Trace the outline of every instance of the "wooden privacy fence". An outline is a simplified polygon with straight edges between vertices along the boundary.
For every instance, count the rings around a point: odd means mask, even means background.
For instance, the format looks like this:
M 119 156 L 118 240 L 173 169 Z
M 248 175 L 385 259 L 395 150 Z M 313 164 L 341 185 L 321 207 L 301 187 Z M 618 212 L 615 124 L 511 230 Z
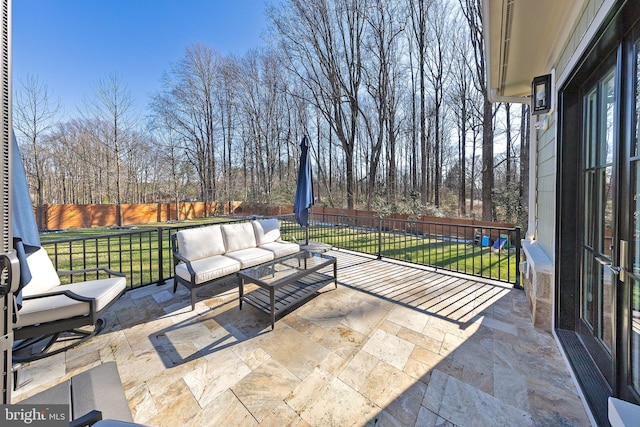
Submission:
M 244 213 L 244 203 L 235 201 L 221 204 L 217 202 L 180 202 L 176 208 L 176 203 L 135 204 L 121 204 L 122 220 L 122 226 L 126 226 L 160 222 L 209 217 L 222 214 L 229 215 Z M 117 226 L 117 204 L 88 204 L 84 205 L 68 204 L 51 204 L 42 206 L 41 211 L 42 218 L 38 222 L 46 230 Z M 37 217 L 39 209 L 34 209 Z
M 205 218 L 220 215 L 258 215 L 269 216 L 288 215 L 293 213 L 293 205 L 265 205 L 236 201 L 223 203 L 215 202 L 180 202 L 177 208 L 175 203 L 134 204 L 121 204 L 123 221 L 120 225 L 125 226 L 199 218 Z M 68 204 L 49 204 L 41 207 L 42 221 L 37 221 L 46 230 L 117 226 L 117 204 L 88 204 L 84 205 Z M 312 213 L 314 222 L 339 222 L 341 216 L 360 227 L 378 227 L 378 216 L 376 211 L 343 209 L 313 206 Z M 472 235 L 466 235 L 475 227 L 480 228 L 484 226 L 513 228 L 512 224 L 467 219 L 420 216 L 411 218 L 412 227 L 423 227 L 420 222 L 464 225 L 464 238 L 471 239 Z M 407 226 L 405 221 L 409 220 L 409 214 L 392 214 L 385 217 L 385 223 L 394 228 Z M 413 229 L 405 231 L 420 232 L 426 231 Z M 38 209 L 34 208 L 34 212 L 38 215 Z M 398 220 L 397 224 L 388 220 Z

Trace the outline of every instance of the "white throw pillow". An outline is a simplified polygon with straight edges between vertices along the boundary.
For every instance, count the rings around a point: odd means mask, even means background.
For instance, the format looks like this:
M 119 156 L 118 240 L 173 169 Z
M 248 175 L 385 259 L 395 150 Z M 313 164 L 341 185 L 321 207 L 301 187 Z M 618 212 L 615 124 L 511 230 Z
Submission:
M 183 256 L 192 261 L 212 256 L 224 254 L 226 250 L 221 232 L 220 226 L 215 225 L 211 226 L 182 230 L 177 233 L 178 249 Z
M 224 238 L 227 253 L 249 248 L 254 248 L 257 246 L 253 225 L 249 222 L 244 223 L 228 224 L 222 225 L 222 231 Z
M 259 246 L 264 244 L 273 242 L 280 239 L 281 235 L 280 230 L 280 221 L 277 219 L 266 219 L 268 220 L 252 221 L 254 227 L 257 245 Z
M 32 278 L 23 289 L 22 292 L 23 296 L 31 296 L 46 292 L 57 286 L 61 283 L 58 275 L 45 249 L 41 248 L 35 252 L 27 256 L 27 263 L 29 267 Z

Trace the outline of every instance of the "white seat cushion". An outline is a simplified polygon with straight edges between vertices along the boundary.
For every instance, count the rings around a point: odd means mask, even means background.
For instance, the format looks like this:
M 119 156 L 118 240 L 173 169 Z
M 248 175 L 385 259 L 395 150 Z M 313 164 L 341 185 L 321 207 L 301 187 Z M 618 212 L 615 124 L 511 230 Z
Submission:
M 270 261 L 274 259 L 274 252 L 254 247 L 240 250 L 234 252 L 228 253 L 225 256 L 232 258 L 240 262 L 241 268 L 242 269 L 250 267 L 266 262 Z
M 90 311 L 89 303 L 75 300 L 64 295 L 55 295 L 40 298 L 23 300 L 23 305 L 19 312 L 19 318 L 15 327 L 27 326 L 79 316 L 88 315 Z M 49 292 L 56 292 L 69 290 L 78 295 L 96 300 L 96 310 L 100 311 L 123 292 L 126 286 L 126 277 L 112 277 L 111 278 L 101 279 L 58 286 Z
M 259 248 L 268 250 L 274 253 L 274 258 L 279 258 L 287 255 L 296 253 L 300 251 L 300 247 L 299 244 L 282 241 L 273 241 L 275 242 L 266 243 L 259 246 Z
M 192 267 L 196 273 L 195 278 L 195 285 L 200 284 L 237 272 L 240 268 L 240 262 L 222 255 L 216 255 L 214 256 L 190 262 Z M 191 277 L 186 265 L 187 264 L 179 264 L 175 266 L 175 274 L 189 282 L 191 281 Z
M 226 250 L 220 226 L 214 225 L 210 226 L 183 230 L 177 232 L 178 249 L 181 255 L 191 261 L 197 260 L 212 256 L 224 254 Z
M 226 250 L 226 254 L 249 248 L 256 248 L 256 243 L 255 234 L 253 226 L 249 221 L 245 223 L 227 224 L 221 226 L 222 232 L 224 239 Z
M 261 246 L 267 243 L 275 242 L 280 239 L 281 235 L 280 230 L 280 223 L 278 219 L 266 219 L 268 220 L 252 221 L 252 224 L 254 228 L 257 246 Z

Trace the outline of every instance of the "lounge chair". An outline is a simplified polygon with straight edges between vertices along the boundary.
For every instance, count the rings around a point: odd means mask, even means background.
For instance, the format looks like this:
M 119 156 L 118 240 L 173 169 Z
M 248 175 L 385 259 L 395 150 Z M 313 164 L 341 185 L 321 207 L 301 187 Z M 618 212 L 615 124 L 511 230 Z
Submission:
M 45 248 L 41 248 L 26 258 L 33 278 L 22 288 L 22 306 L 17 312 L 17 318 L 14 324 L 14 338 L 13 359 L 14 363 L 35 360 L 62 352 L 81 343 L 100 332 L 106 324 L 101 316 L 122 294 L 126 287 L 126 275 L 104 268 L 97 268 L 60 272 L 56 272 Z M 98 275 L 101 270 L 110 277 L 62 285 L 59 276 L 86 272 Z M 64 345 L 54 350 L 48 351 L 60 337 L 64 337 Z M 91 325 L 92 329 L 79 329 Z

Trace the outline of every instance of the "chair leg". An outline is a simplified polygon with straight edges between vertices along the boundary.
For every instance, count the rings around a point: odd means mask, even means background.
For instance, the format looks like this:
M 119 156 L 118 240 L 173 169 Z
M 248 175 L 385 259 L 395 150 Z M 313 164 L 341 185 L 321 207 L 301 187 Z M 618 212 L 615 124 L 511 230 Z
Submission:
M 193 288 L 191 290 L 191 301 L 192 311 L 195 310 L 196 296 L 196 290 L 197 289 Z
M 12 359 L 14 363 L 35 361 L 41 359 L 63 352 L 75 347 L 101 332 L 106 324 L 106 322 L 103 318 L 99 318 L 96 322 L 93 330 L 88 331 L 77 329 L 72 329 L 67 331 L 55 333 L 51 335 L 27 339 L 15 346 Z M 17 353 L 21 350 L 25 350 L 31 345 L 47 339 L 46 345 L 35 354 L 28 354 L 23 356 Z M 71 343 L 53 351 L 48 351 L 57 340 L 62 333 L 67 333 L 75 335 L 71 338 L 67 337 L 62 338 L 65 341 L 72 341 Z
M 22 368 L 22 364 L 21 363 L 17 363 L 12 365 L 13 381 L 13 390 L 15 391 L 19 389 L 21 387 L 33 381 L 33 377 L 25 381 L 20 381 L 19 374 L 20 369 Z
M 45 335 L 31 338 L 27 338 L 15 343 L 13 349 L 13 357 L 14 361 L 21 356 L 16 356 L 23 350 L 29 348 L 40 342 L 47 341 L 38 353 L 43 353 L 47 351 L 55 342 L 58 338 L 61 332 L 59 332 L 48 335 Z

